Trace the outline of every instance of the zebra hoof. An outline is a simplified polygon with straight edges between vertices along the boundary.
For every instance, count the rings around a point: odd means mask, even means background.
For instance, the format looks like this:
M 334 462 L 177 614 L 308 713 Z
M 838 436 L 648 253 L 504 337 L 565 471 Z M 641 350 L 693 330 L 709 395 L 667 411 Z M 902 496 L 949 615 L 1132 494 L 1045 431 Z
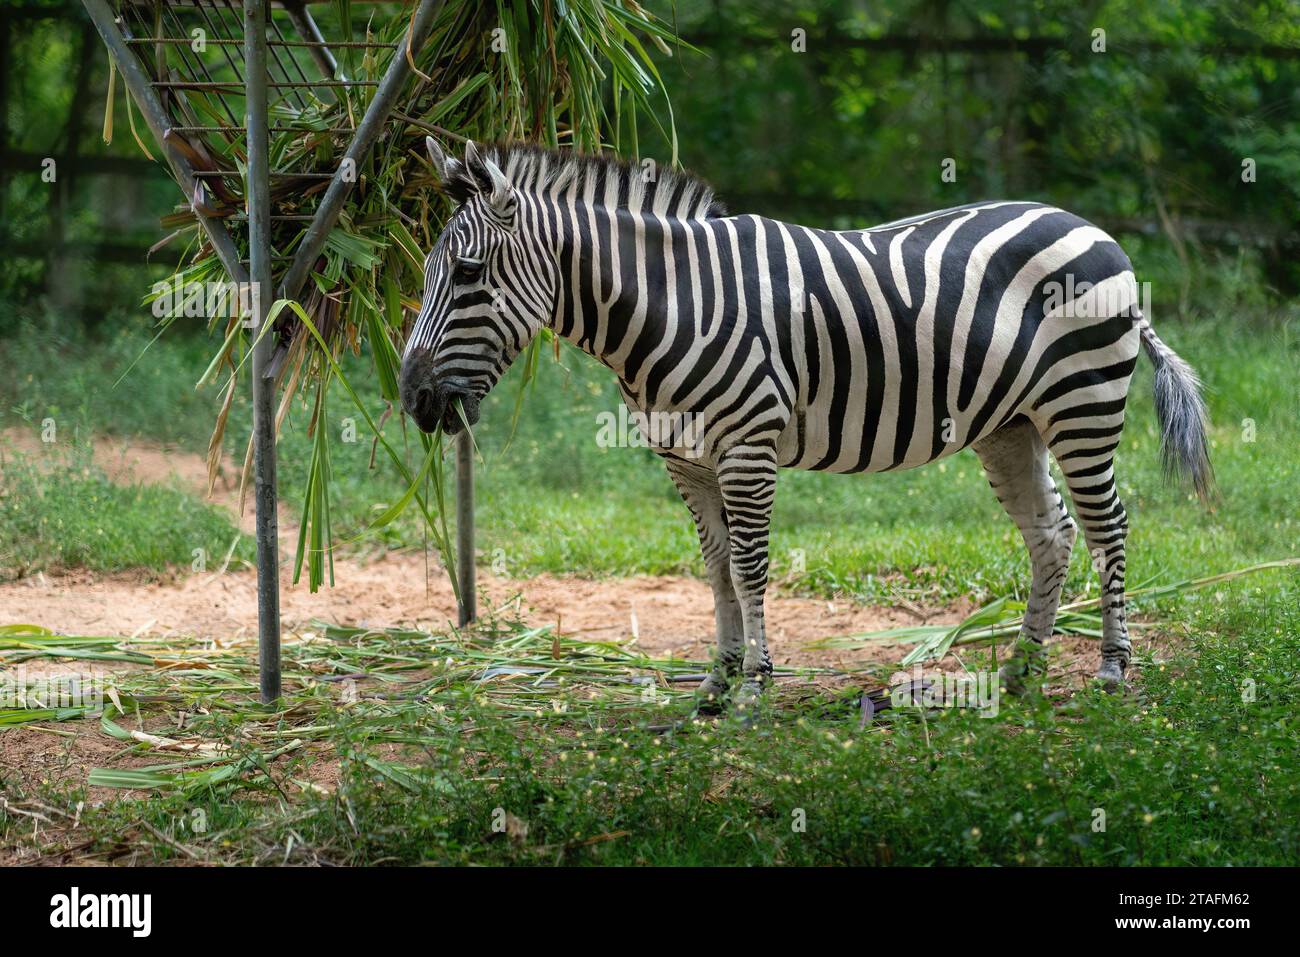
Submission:
M 733 699 L 732 706 L 733 713 L 739 718 L 745 727 L 751 727 L 761 716 L 765 696 L 763 685 L 756 680 L 748 679 L 743 682 Z
M 1122 692 L 1125 688 L 1124 670 L 1117 662 L 1103 662 L 1096 675 L 1096 681 L 1099 687 L 1107 693 L 1115 693 Z
M 1025 690 L 1024 675 L 1024 668 L 1016 669 L 1006 665 L 999 669 L 999 682 L 1001 689 L 1004 693 L 1018 696 L 1023 694 Z
M 1046 671 L 1041 662 L 1032 662 L 1023 658 L 1018 658 L 1010 661 L 1002 666 L 999 670 L 999 686 L 1005 693 L 1017 696 L 1024 695 L 1035 684 L 1040 682 Z
M 724 709 L 729 692 L 729 686 L 726 679 L 711 673 L 700 685 L 696 691 L 696 712 L 702 715 L 719 715 Z

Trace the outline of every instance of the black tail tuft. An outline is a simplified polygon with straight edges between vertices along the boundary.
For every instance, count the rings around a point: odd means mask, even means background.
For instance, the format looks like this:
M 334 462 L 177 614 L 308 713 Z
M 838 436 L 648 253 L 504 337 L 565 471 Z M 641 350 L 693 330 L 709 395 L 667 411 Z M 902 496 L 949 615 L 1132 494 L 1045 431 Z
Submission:
M 1208 505 L 1217 497 L 1213 472 L 1208 453 L 1207 416 L 1199 378 L 1191 366 L 1164 344 L 1156 335 L 1144 318 L 1141 322 L 1141 334 L 1143 345 L 1155 368 L 1154 385 L 1155 408 L 1161 431 L 1161 452 L 1164 468 L 1171 477 L 1183 476 L 1190 481 L 1199 498 Z

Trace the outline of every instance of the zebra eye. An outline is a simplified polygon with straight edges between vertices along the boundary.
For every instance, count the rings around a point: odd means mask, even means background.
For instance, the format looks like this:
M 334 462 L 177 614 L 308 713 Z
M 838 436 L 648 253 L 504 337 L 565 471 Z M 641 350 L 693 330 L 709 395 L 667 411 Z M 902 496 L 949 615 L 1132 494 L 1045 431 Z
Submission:
M 471 283 L 478 280 L 484 267 L 483 261 L 467 258 L 458 258 L 454 261 L 453 270 L 453 277 L 456 282 L 463 283 Z

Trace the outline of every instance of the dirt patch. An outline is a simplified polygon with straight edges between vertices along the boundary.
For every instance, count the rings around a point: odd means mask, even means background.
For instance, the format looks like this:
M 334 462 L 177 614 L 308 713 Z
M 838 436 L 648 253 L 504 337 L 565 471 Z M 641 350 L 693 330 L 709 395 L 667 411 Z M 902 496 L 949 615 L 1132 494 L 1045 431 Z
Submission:
M 181 635 L 209 638 L 242 638 L 257 632 L 256 575 L 250 568 L 225 572 L 190 574 L 159 582 L 132 573 L 36 575 L 21 581 L 0 584 L 0 622 L 30 622 L 72 635 Z M 501 578 L 487 574 L 480 578 L 481 603 L 488 612 L 517 613 L 530 624 L 558 626 L 563 633 L 607 641 L 633 641 L 636 647 L 650 655 L 708 658 L 714 629 L 711 591 L 706 583 L 686 577 L 652 576 L 594 580 L 542 575 L 526 579 Z M 444 629 L 456 616 L 455 598 L 444 571 L 418 554 L 390 553 L 374 560 L 335 559 L 336 585 L 312 595 L 304 584 L 293 585 L 288 567 L 281 574 L 282 621 L 288 633 L 309 628 L 313 620 L 368 627 L 417 627 Z M 915 612 L 773 594 L 767 604 L 769 640 L 778 664 L 835 666 L 863 659 L 857 651 L 813 651 L 803 647 L 812 640 L 913 624 L 919 620 Z M 961 606 L 921 610 L 929 622 L 955 622 L 970 609 Z
M 243 637 L 256 633 L 256 575 L 251 569 L 233 569 L 223 573 L 178 574 L 162 580 L 132 572 L 97 575 L 82 571 L 35 576 L 18 582 L 0 583 L 0 623 L 31 621 L 67 634 L 186 635 L 209 638 Z M 583 579 L 546 575 L 520 580 L 481 574 L 480 585 L 487 608 L 514 609 L 529 623 L 557 625 L 566 634 L 583 634 L 599 640 L 631 640 L 648 655 L 708 659 L 713 645 L 712 595 L 706 582 L 679 576 L 639 576 L 615 579 Z M 282 621 L 287 632 L 304 629 L 315 619 L 346 625 L 443 628 L 456 617 L 455 599 L 443 568 L 422 554 L 390 553 L 375 559 L 335 558 L 335 586 L 312 595 L 304 585 L 292 585 L 289 566 L 281 574 Z M 795 597 L 773 590 L 766 603 L 769 642 L 776 665 L 856 668 L 898 661 L 908 645 L 875 643 L 848 650 L 808 649 L 808 642 L 919 623 L 955 623 L 974 610 L 968 601 L 948 606 L 895 608 Z M 94 460 L 116 482 L 176 481 L 206 496 L 209 472 L 202 456 L 140 440 L 98 437 L 93 440 Z M 248 530 L 252 514 L 239 515 L 239 469 L 227 458 L 222 464 L 212 499 L 230 510 Z M 0 444 L 36 457 L 60 454 L 31 429 L 9 429 L 0 435 Z M 1072 678 L 1082 652 L 1085 677 L 1096 647 L 1089 639 L 1062 639 L 1059 650 Z M 297 527 L 281 516 L 280 531 L 290 549 Z
M 256 634 L 256 575 L 249 569 L 221 574 L 195 574 L 155 583 L 130 574 L 45 576 L 0 585 L 0 623 L 29 621 L 72 635 L 180 635 L 227 640 Z M 533 625 L 556 625 L 564 634 L 629 643 L 650 656 L 708 661 L 713 645 L 712 597 L 707 584 L 690 578 L 646 576 L 607 580 L 584 580 L 545 575 L 527 579 L 508 579 L 485 575 L 480 582 L 485 611 L 516 614 Z M 282 614 L 286 635 L 311 629 L 313 620 L 370 627 L 414 627 L 443 630 L 455 619 L 456 603 L 445 573 L 435 565 L 426 577 L 422 554 L 391 554 L 365 563 L 349 558 L 336 561 L 337 586 L 312 595 L 282 576 Z M 854 635 L 918 622 L 917 612 L 775 594 L 766 602 L 770 644 L 776 667 L 817 666 L 856 672 L 850 677 L 817 679 L 821 686 L 877 686 L 886 683 L 911 645 L 900 643 L 868 643 L 849 649 L 812 649 L 807 644 L 823 637 Z M 67 722 L 44 730 L 25 726 L 0 732 L 0 771 L 29 785 L 66 781 L 80 786 L 94 767 L 134 767 L 172 759 L 166 753 L 128 754 L 121 743 L 101 733 L 96 722 Z M 1062 692 L 1081 688 L 1096 667 L 1096 642 L 1066 637 L 1052 643 L 1052 688 Z M 337 770 L 333 754 L 309 744 L 306 778 L 317 786 L 333 787 Z M 931 623 L 955 623 L 972 610 L 963 604 L 940 609 L 919 608 L 919 614 Z M 83 670 L 73 664 L 30 662 L 29 670 L 52 674 Z M 987 653 L 976 651 L 961 654 L 971 669 L 983 667 Z M 165 717 L 156 728 L 148 721 L 141 729 L 167 734 Z M 102 800 L 114 793 L 94 788 L 89 800 Z M 957 671 L 963 664 L 950 658 L 940 667 Z
M 175 447 L 152 442 L 105 435 L 99 435 L 91 440 L 93 462 L 113 481 L 119 483 L 159 484 L 177 481 L 196 490 L 206 490 L 208 483 L 208 465 L 201 456 Z M 39 431 L 20 427 L 11 427 L 0 432 L 0 449 L 20 453 L 33 462 L 52 465 L 64 459 L 73 449 L 68 440 L 62 439 L 48 443 L 43 441 Z M 223 494 L 238 488 L 239 471 L 227 455 L 219 465 L 214 499 L 223 500 Z
M 242 637 L 256 633 L 256 575 L 250 568 L 158 577 L 130 571 L 100 575 L 74 570 L 0 584 L 0 622 L 32 622 L 69 634 L 134 635 L 190 635 L 209 638 Z M 704 659 L 711 653 L 713 627 L 712 596 L 706 583 L 686 577 L 656 576 L 590 580 L 547 575 L 522 580 L 483 575 L 479 581 L 488 606 L 496 610 L 512 606 L 531 624 L 557 624 L 566 633 L 587 635 L 600 640 L 632 640 L 648 654 Z M 287 631 L 305 628 L 314 619 L 352 625 L 445 627 L 457 611 L 444 569 L 421 554 L 390 553 L 372 561 L 339 556 L 335 561 L 335 586 L 312 595 L 305 586 L 293 586 L 288 566 L 281 574 L 282 618 Z M 844 666 L 863 661 L 862 652 L 808 651 L 802 646 L 815 639 L 928 622 L 954 622 L 970 611 L 968 607 L 894 609 L 771 594 L 767 606 L 769 638 L 776 664 Z M 114 482 L 176 482 L 206 496 L 209 472 L 202 456 L 144 441 L 100 435 L 92 441 L 94 461 Z M 0 448 L 16 449 L 35 461 L 53 461 L 68 449 L 42 443 L 34 429 L 9 429 L 0 435 Z M 224 460 L 212 499 L 237 515 L 239 470 L 229 459 Z M 897 646 L 873 646 L 867 660 L 896 660 Z M 297 527 L 282 518 L 281 535 L 292 540 Z M 251 527 L 251 514 L 238 517 L 246 530 Z

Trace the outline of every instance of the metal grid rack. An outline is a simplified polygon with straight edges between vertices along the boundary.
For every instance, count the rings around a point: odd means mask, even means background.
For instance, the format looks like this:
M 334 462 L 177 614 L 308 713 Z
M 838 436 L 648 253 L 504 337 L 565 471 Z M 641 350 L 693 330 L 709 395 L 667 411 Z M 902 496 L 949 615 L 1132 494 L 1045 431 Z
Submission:
M 325 38 L 308 8 L 314 0 L 119 0 L 116 13 L 109 0 L 82 0 L 131 96 L 161 148 L 168 165 L 211 249 L 232 282 L 257 290 L 249 323 L 256 336 L 252 359 L 254 480 L 256 519 L 261 697 L 268 704 L 281 697 L 275 423 L 276 370 L 285 350 L 273 334 L 261 334 L 272 301 L 299 296 L 357 179 L 346 172 L 357 169 L 378 139 L 412 70 L 413 54 L 425 43 L 444 0 L 416 0 L 403 41 L 397 45 L 350 39 L 332 42 Z M 355 128 L 324 130 L 352 134 L 348 147 L 326 170 L 307 171 L 269 168 L 269 133 L 281 130 L 270 122 L 271 105 L 284 102 L 306 111 L 310 97 L 334 96 L 347 87 L 370 87 L 375 90 Z M 467 430 L 457 440 L 459 618 L 462 625 L 475 618 L 472 444 Z M 349 79 L 336 52 L 388 57 L 388 65 L 379 81 Z M 269 224 L 288 219 L 309 224 L 292 256 L 272 256 Z M 284 198 L 318 197 L 310 212 L 282 213 Z M 248 259 L 241 258 L 232 229 L 247 228 Z M 242 153 L 246 169 L 233 168 L 225 155 Z

